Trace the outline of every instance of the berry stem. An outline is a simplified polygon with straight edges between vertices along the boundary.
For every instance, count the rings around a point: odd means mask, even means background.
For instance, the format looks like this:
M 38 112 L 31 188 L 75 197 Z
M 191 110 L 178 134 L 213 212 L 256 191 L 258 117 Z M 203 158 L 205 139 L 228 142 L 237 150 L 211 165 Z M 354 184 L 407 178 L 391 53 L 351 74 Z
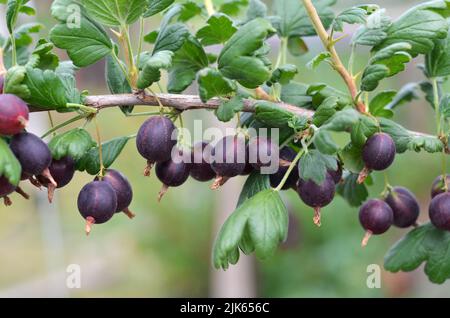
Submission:
M 0 76 L 6 74 L 7 72 L 7 71 L 4 64 L 4 52 L 3 48 L 0 48 Z
M 87 117 L 84 115 L 78 115 L 58 125 L 53 127 L 48 131 L 41 136 L 42 139 L 46 137 L 59 129 L 64 127 L 74 122 L 84 118 Z
M 366 113 L 367 111 L 366 106 L 363 102 L 359 100 L 358 91 L 355 81 L 353 77 L 347 70 L 343 64 L 334 46 L 335 42 L 332 37 L 330 37 L 323 24 L 311 0 L 302 0 L 305 7 L 308 15 L 316 32 L 321 40 L 325 48 L 331 55 L 331 59 L 333 68 L 338 72 L 345 82 L 347 86 L 351 96 L 355 103 L 357 110 L 362 113 Z
M 366 247 L 373 233 L 371 232 L 373 231 L 367 230 L 365 233 L 365 234 L 361 243 L 362 248 L 363 247 Z
M 139 68 L 140 60 L 140 56 L 142 51 L 144 34 L 144 30 L 145 22 L 143 17 L 141 17 L 139 21 L 139 39 L 138 50 L 136 60 L 136 64 L 137 68 Z
M 96 130 L 97 139 L 98 147 L 99 158 L 100 166 L 100 170 L 98 175 L 101 180 L 103 177 L 105 168 L 103 163 L 103 159 L 102 144 L 100 130 L 98 122 L 96 117 L 95 115 L 94 119 Z

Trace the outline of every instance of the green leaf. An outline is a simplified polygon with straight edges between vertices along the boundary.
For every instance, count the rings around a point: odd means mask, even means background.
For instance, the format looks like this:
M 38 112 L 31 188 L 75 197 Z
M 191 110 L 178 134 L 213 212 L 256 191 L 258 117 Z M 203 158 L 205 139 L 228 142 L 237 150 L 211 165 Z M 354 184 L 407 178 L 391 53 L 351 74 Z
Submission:
M 364 24 L 366 21 L 367 10 L 363 8 L 359 7 L 354 7 L 347 9 L 342 12 L 337 16 L 336 17 L 333 22 L 332 28 L 336 31 L 342 32 L 344 23 L 351 24 Z
M 143 17 L 146 18 L 154 15 L 164 10 L 169 7 L 173 2 L 174 4 L 174 0 L 148 0 L 148 6 L 147 11 L 144 12 Z
M 333 96 L 330 96 L 325 99 L 322 103 L 316 110 L 313 117 L 313 124 L 317 126 L 321 126 L 322 124 L 326 122 L 336 113 L 337 103 L 337 98 Z
M 279 83 L 282 85 L 286 85 L 295 77 L 298 72 L 298 70 L 296 66 L 292 64 L 286 64 L 279 67 L 272 72 L 272 75 L 270 79 L 267 83 L 270 86 L 274 84 L 275 83 Z
M 33 39 L 31 35 L 31 33 L 39 33 L 44 26 L 42 24 L 33 22 L 29 23 L 23 24 L 16 28 L 14 32 L 15 43 L 17 47 L 30 45 L 33 41 Z M 10 44 L 10 38 L 8 38 L 6 46 Z
M 238 96 L 235 96 L 229 100 L 222 102 L 216 111 L 216 115 L 219 120 L 223 122 L 227 122 L 234 118 L 235 114 L 243 110 L 243 102 L 242 98 Z
M 106 63 L 105 72 L 106 82 L 110 92 L 113 94 L 124 94 L 131 93 L 132 91 L 131 87 L 128 82 L 121 68 L 116 59 L 115 59 L 109 54 L 106 59 Z M 134 107 L 132 106 L 122 106 L 121 109 L 124 114 L 128 114 L 131 113 Z M 121 62 L 124 68 L 126 66 Z
M 175 23 L 168 26 L 160 30 L 156 39 L 155 42 L 153 53 L 160 51 L 170 51 L 175 52 L 179 50 L 183 45 L 186 41 L 186 39 L 189 35 L 189 31 L 186 26 L 180 23 Z
M 450 75 L 450 31 L 445 39 L 435 41 L 435 45 L 432 51 L 427 54 L 425 58 L 425 62 L 426 72 L 428 78 L 444 77 Z
M 52 51 L 54 47 L 53 44 L 48 42 L 44 39 L 40 39 L 36 47 L 32 53 L 31 58 L 27 65 L 34 68 L 38 68 L 44 70 L 48 69 L 50 70 L 54 70 L 58 67 L 59 63 L 59 57 L 55 54 Z
M 66 107 L 67 101 L 65 88 L 63 83 L 54 71 L 27 68 L 26 73 L 26 77 L 23 83 L 27 86 L 31 94 L 24 100 L 29 104 L 41 109 L 50 110 L 57 110 Z
M 225 97 L 229 95 L 237 90 L 237 86 L 235 82 L 224 77 L 218 70 L 211 68 L 206 68 L 201 70 L 198 74 L 199 94 L 202 101 L 205 102 L 214 97 Z
M 144 12 L 147 8 L 147 0 L 82 0 L 83 3 L 90 16 L 97 21 L 102 24 L 109 27 L 130 25 L 135 22 Z
M 249 21 L 257 18 L 261 18 L 266 17 L 267 13 L 267 7 L 265 3 L 259 0 L 250 0 L 250 1 L 247 12 L 246 11 L 247 21 Z
M 385 78 L 389 76 L 390 72 L 389 68 L 386 66 L 382 64 L 373 64 L 375 65 L 370 65 L 366 67 L 362 76 L 361 83 L 361 90 L 363 91 L 367 91 L 369 92 L 375 90 L 378 86 L 380 81 Z
M 276 104 L 268 101 L 258 101 L 255 105 L 255 118 L 262 122 L 270 127 L 282 128 L 287 126 L 289 121 L 291 121 L 293 117 L 297 116 L 288 111 L 281 108 Z
M 395 96 L 391 102 L 390 101 L 388 105 L 386 105 L 385 109 L 393 109 L 406 103 L 410 102 L 414 99 L 418 99 L 419 97 L 416 91 L 417 91 L 418 87 L 417 83 L 409 83 L 405 85 L 400 89 L 400 90 Z
M 72 158 L 75 162 L 81 159 L 89 149 L 91 149 L 96 143 L 92 139 L 89 133 L 85 129 L 81 128 L 76 128 L 63 133 L 56 136 L 50 141 L 48 145 L 51 151 L 53 159 L 59 160 L 64 157 L 68 156 Z
M 208 58 L 202 46 L 195 38 L 191 36 L 185 42 L 181 49 L 176 52 L 175 53 L 172 59 L 172 67 L 170 70 L 169 76 L 168 91 L 171 93 L 180 93 L 186 89 L 195 79 L 198 71 L 208 66 L 209 64 Z
M 260 192 L 271 188 L 269 179 L 269 175 L 265 174 L 261 174 L 257 171 L 253 171 L 248 177 L 243 187 L 238 200 L 237 207 L 241 206 L 242 204 L 255 195 Z
M 19 162 L 12 152 L 9 146 L 3 138 L 0 138 L 0 175 L 8 179 L 9 183 L 15 186 L 19 184 L 21 177 L 21 166 Z
M 358 174 L 356 173 L 349 173 L 337 187 L 337 192 L 348 202 L 350 206 L 357 207 L 361 206 L 361 205 L 368 197 L 368 192 L 367 188 L 365 184 L 357 184 Z
M 389 109 L 386 108 L 388 107 L 393 100 L 397 94 L 397 92 L 393 90 L 386 90 L 388 91 L 383 91 L 378 94 L 370 101 L 369 106 L 370 113 L 375 116 L 380 117 L 384 117 L 389 118 L 393 116 L 393 112 Z
M 187 1 L 182 4 L 182 6 L 178 19 L 178 21 L 185 22 L 189 20 L 195 16 L 200 15 L 202 12 L 202 8 L 200 5 L 193 1 Z
M 216 44 L 222 44 L 226 42 L 237 30 L 232 21 L 228 16 L 220 13 L 217 13 L 208 18 L 207 25 L 198 30 L 196 36 L 202 44 L 206 46 Z
M 351 172 L 357 174 L 363 169 L 365 165 L 362 159 L 362 147 L 354 145 L 353 143 L 348 143 L 340 152 L 340 157 L 342 160 L 346 169 Z
M 102 156 L 104 167 L 107 168 L 111 166 L 120 154 L 130 138 L 126 136 L 124 137 L 120 137 L 110 140 L 106 142 L 102 143 Z M 99 150 L 98 147 L 92 147 L 77 163 L 77 169 L 81 171 L 87 170 L 85 171 L 92 175 L 96 175 L 100 170 Z
M 305 54 L 309 51 L 308 47 L 302 38 L 298 36 L 290 36 L 288 39 L 288 43 L 287 45 L 289 53 L 294 56 L 301 56 Z
M 318 67 L 321 63 L 330 59 L 331 58 L 331 54 L 328 52 L 321 52 L 316 56 L 309 62 L 307 63 L 307 67 L 312 70 Z
M 447 120 L 450 118 L 450 94 L 446 93 L 441 99 L 439 107 L 439 111 L 442 119 Z
M 332 138 L 330 133 L 328 131 L 320 129 L 315 135 L 314 137 L 314 141 L 313 142 L 317 150 L 319 150 L 321 153 L 329 155 L 335 155 L 339 148 Z
M 30 97 L 31 93 L 29 89 L 23 82 L 26 76 L 26 68 L 22 66 L 16 66 L 9 69 L 7 73 L 5 78 L 4 89 L 3 88 L 4 93 L 13 94 L 18 96 L 24 99 Z
M 391 272 L 405 271 L 406 272 L 414 270 L 426 261 L 425 272 L 432 283 L 443 284 L 450 276 L 450 256 L 449 252 L 450 238 L 450 233 L 436 228 L 429 222 L 412 230 L 394 245 L 385 256 L 384 265 L 385 269 Z
M 270 70 L 264 59 L 260 56 L 255 56 L 255 52 L 263 47 L 264 41 L 268 34 L 273 30 L 270 24 L 266 19 L 258 18 L 242 26 L 230 39 L 225 45 L 220 54 L 218 60 L 218 67 L 222 74 L 228 78 L 237 80 L 240 84 L 248 88 L 256 88 L 270 78 Z
M 377 121 L 370 117 L 365 115 L 361 115 L 357 123 L 352 126 L 351 133 L 351 139 L 352 143 L 358 146 L 363 146 L 366 142 L 367 138 L 371 136 L 379 130 Z
M 159 81 L 161 77 L 161 68 L 166 70 L 170 68 L 172 61 L 173 52 L 169 51 L 159 51 L 150 56 L 141 56 L 141 65 L 139 66 L 140 70 L 137 83 L 137 87 L 140 89 L 144 89 L 150 86 L 155 82 Z
M 357 123 L 360 118 L 360 114 L 356 110 L 352 108 L 347 108 L 338 112 L 334 115 L 326 122 L 321 126 L 321 129 L 340 132 L 344 131 L 348 131 Z
M 388 67 L 390 72 L 388 76 L 392 76 L 404 70 L 405 67 L 404 64 L 409 62 L 412 58 L 407 51 L 411 49 L 411 44 L 404 42 L 398 42 L 400 43 L 395 43 L 384 48 L 375 53 L 371 59 L 369 60 L 369 64 L 382 64 Z
M 8 30 L 10 34 L 13 34 L 15 26 L 16 25 L 18 16 L 20 12 L 27 13 L 27 10 L 22 10 L 23 6 L 30 0 L 8 0 L 7 4 L 6 15 L 6 23 Z
M 391 22 L 390 18 L 385 15 L 385 9 L 379 9 L 366 18 L 366 24 L 358 29 L 354 34 L 351 41 L 353 45 L 363 45 L 372 47 L 380 44 L 383 40 L 387 38 L 387 31 L 392 23 Z
M 274 9 L 276 17 L 272 22 L 278 33 L 281 37 L 300 36 L 310 36 L 317 35 L 311 23 L 304 6 L 300 1 L 294 0 L 276 0 L 274 3 Z M 334 13 L 330 7 L 337 2 L 334 0 L 317 0 L 312 1 L 318 12 L 322 22 L 327 29 L 330 26 L 334 18 Z
M 71 26 L 65 22 L 54 26 L 50 32 L 50 40 L 54 43 L 56 47 L 67 50 L 68 55 L 75 65 L 79 67 L 86 67 L 96 62 L 111 53 L 113 46 L 111 40 L 101 26 L 95 22 L 83 16 L 80 19 L 80 28 L 69 27 Z
M 334 88 L 326 84 L 320 83 L 310 84 L 306 93 L 307 95 L 312 97 L 312 107 L 315 109 L 319 107 L 323 102 L 327 98 L 331 96 L 339 98 L 338 99 L 339 110 L 354 103 L 351 98 L 348 94 Z
M 314 149 L 310 150 L 301 157 L 298 169 L 300 177 L 305 181 L 310 180 L 319 185 L 323 183 L 325 180 L 328 169 L 333 170 L 337 170 L 338 167 L 336 157 L 324 154 Z
M 312 97 L 307 94 L 308 87 L 307 85 L 291 81 L 289 84 L 282 86 L 281 93 L 281 100 L 286 103 L 294 105 L 298 107 L 307 108 L 312 108 L 311 102 L 312 104 Z
M 245 6 L 248 4 L 248 0 L 225 0 L 220 6 L 219 11 L 230 16 L 234 16 L 239 14 L 240 12 L 240 8 L 241 6 Z
M 266 259 L 273 255 L 279 243 L 286 239 L 288 223 L 288 214 L 278 192 L 268 189 L 258 193 L 240 205 L 226 221 L 222 227 L 215 241 L 213 251 L 213 260 L 215 268 L 220 268 L 227 269 L 230 263 L 235 264 L 239 257 L 239 246 L 244 239 L 245 246 L 253 245 L 257 257 L 261 259 Z
M 85 13 L 84 5 L 83 7 L 80 0 L 54 0 L 51 5 L 51 13 L 52 17 L 56 19 L 60 22 L 65 23 L 69 21 L 73 22 L 76 20 L 75 15 L 79 15 L 77 14 L 80 13 L 86 14 Z
M 411 49 L 407 51 L 414 57 L 420 54 L 425 54 L 431 51 L 434 46 L 434 41 L 445 38 L 448 31 L 448 24 L 445 17 L 438 11 L 447 8 L 446 0 L 438 0 L 424 3 L 412 8 L 405 13 L 387 29 L 387 37 L 373 49 L 376 51 L 396 43 L 403 42 L 410 43 Z

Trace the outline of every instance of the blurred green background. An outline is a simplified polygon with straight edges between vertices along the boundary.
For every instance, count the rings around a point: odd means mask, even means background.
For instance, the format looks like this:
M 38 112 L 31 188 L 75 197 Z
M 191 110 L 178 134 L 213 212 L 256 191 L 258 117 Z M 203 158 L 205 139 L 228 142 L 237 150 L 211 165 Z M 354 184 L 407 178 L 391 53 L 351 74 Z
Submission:
M 340 197 L 323 210 L 323 225 L 319 230 L 312 222 L 312 210 L 304 205 L 292 190 L 282 195 L 292 215 L 288 242 L 269 260 L 263 263 L 242 255 L 239 264 L 224 272 L 214 270 L 211 265 L 211 246 L 219 227 L 234 208 L 244 179 L 238 178 L 228 183 L 219 192 L 212 192 L 207 185 L 191 180 L 179 188 L 171 189 L 160 204 L 155 200 L 161 183 L 154 176 L 143 178 L 144 159 L 140 158 L 131 140 L 113 167 L 127 175 L 134 187 L 134 198 L 131 208 L 138 216 L 131 221 L 124 215 L 116 215 L 107 225 L 95 226 L 90 237 L 86 237 L 83 230 L 84 223 L 76 208 L 76 198 L 81 187 L 93 178 L 78 172 L 70 185 L 58 191 L 54 205 L 47 204 L 45 191 L 38 191 L 27 183 L 22 187 L 33 196 L 28 202 L 15 195 L 11 196 L 15 204 L 8 208 L 1 206 L 0 239 L 0 296 L 113 297 L 202 297 L 210 296 L 315 297 L 405 297 L 450 296 L 450 283 L 438 286 L 428 282 L 422 267 L 411 273 L 390 274 L 382 270 L 381 289 L 369 289 L 366 284 L 368 264 L 382 265 L 384 254 L 392 243 L 406 233 L 393 227 L 386 235 L 372 238 L 367 248 L 361 249 L 360 243 L 363 233 L 358 220 L 357 209 L 349 207 Z M 440 156 L 409 152 L 398 156 L 388 173 L 391 184 L 409 187 L 419 198 L 422 212 L 421 220 L 426 220 L 430 185 L 439 172 Z M 323 48 L 316 38 L 306 38 L 310 53 L 300 58 L 289 57 L 289 62 L 297 64 L 300 70 L 296 80 L 304 82 L 326 82 L 344 90 L 342 83 L 336 74 L 324 64 L 314 71 L 307 70 L 305 64 Z M 403 106 L 396 112 L 395 119 L 411 129 L 427 132 L 434 132 L 432 109 L 421 99 Z M 145 117 L 125 118 L 118 109 L 103 110 L 99 117 L 103 139 L 135 133 Z M 79 87 L 95 94 L 107 93 L 103 75 L 104 69 L 103 61 L 78 73 Z M 423 76 L 416 66 L 423 61 L 419 58 L 409 65 L 407 71 L 383 83 L 383 88 L 398 89 L 411 80 L 420 81 Z M 388 15 L 395 19 L 409 7 L 422 1 L 371 1 L 387 8 Z M 184 117 L 188 128 L 194 119 L 202 119 L 204 127 L 220 125 L 211 113 L 204 111 L 192 111 Z M 71 264 L 78 264 L 81 269 L 81 289 L 66 288 L 67 267 Z M 33 1 L 38 11 L 37 20 L 50 28 L 54 22 L 49 14 L 50 0 Z M 43 132 L 49 128 L 47 114 L 32 114 L 32 132 Z M 372 196 L 378 196 L 383 187 L 383 174 L 375 173 L 375 184 L 370 190 Z M 345 39 L 337 46 L 344 60 L 348 60 L 349 46 Z M 158 27 L 160 15 L 147 20 L 146 28 L 147 33 Z M 368 52 L 360 48 L 356 62 L 360 69 L 368 57 Z M 362 3 L 358 1 L 342 0 L 336 5 L 335 10 Z M 199 19 L 190 21 L 189 25 L 196 29 L 203 20 Z M 57 121 L 62 122 L 68 115 L 55 115 Z M 278 41 L 271 40 L 275 53 Z M 0 23 L 0 30 L 4 31 L 4 18 Z M 346 30 L 349 34 L 356 29 L 350 26 Z

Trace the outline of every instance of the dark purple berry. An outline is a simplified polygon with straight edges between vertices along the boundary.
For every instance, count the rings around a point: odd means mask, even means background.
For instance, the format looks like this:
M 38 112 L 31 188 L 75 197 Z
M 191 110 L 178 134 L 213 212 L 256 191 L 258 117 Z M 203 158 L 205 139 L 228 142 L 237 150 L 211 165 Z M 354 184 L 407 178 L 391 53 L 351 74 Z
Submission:
M 440 175 L 434 181 L 432 185 L 431 193 L 431 197 L 433 198 L 439 194 L 446 192 L 445 190 L 445 186 L 443 177 L 444 176 Z M 446 179 L 447 185 L 450 185 L 450 175 L 446 175 Z
M 225 183 L 225 181 L 232 177 L 239 175 L 244 171 L 246 164 L 246 151 L 245 138 L 238 135 L 228 136 L 221 139 L 214 147 L 211 154 L 211 166 L 216 174 L 216 179 L 211 188 L 216 189 Z
M 16 190 L 16 187 L 9 183 L 8 179 L 3 176 L 0 176 L 0 197 L 4 197 L 10 194 Z
M 306 181 L 300 178 L 297 187 L 297 191 L 299 195 L 303 202 L 309 206 L 314 208 L 314 222 L 317 226 L 321 226 L 320 213 L 320 209 L 328 205 L 333 200 L 335 193 L 335 184 L 333 178 L 327 173 L 325 179 L 320 186 L 311 180 Z
M 52 161 L 51 153 L 47 145 L 37 136 L 33 134 L 25 132 L 13 136 L 10 143 L 10 147 L 13 152 L 19 161 L 25 174 L 32 175 L 45 175 L 47 178 L 48 168 Z
M 150 173 L 150 169 L 155 162 L 163 162 L 169 160 L 171 157 L 172 148 L 177 144 L 176 133 L 176 128 L 172 121 L 166 117 L 162 116 L 154 116 L 145 121 L 139 129 L 136 140 L 136 145 L 139 152 L 147 161 L 148 164 L 144 174 L 148 176 Z
M 334 170 L 328 169 L 327 171 L 331 176 L 336 184 L 340 183 L 341 179 L 342 181 L 343 170 L 342 165 L 339 161 L 338 163 L 338 166 L 336 170 Z
M 120 172 L 116 170 L 112 169 L 107 169 L 101 181 L 109 183 L 112 187 L 116 194 L 117 198 L 117 204 L 116 213 L 121 212 L 125 213 L 129 218 L 133 218 L 135 215 L 129 210 L 129 206 L 131 203 L 133 197 L 133 193 L 132 188 L 127 178 Z M 99 181 L 99 176 L 94 179 Z
M 274 189 L 279 185 L 287 171 L 289 167 L 287 166 L 280 166 L 277 172 L 269 176 L 271 185 Z M 295 188 L 299 178 L 298 167 L 298 163 L 291 172 L 288 178 L 282 188 L 282 190 L 286 190 L 290 188 Z M 288 147 L 283 147 L 280 151 L 280 159 L 284 160 L 287 162 L 292 162 L 295 158 L 297 154 L 292 148 Z
M 245 176 L 250 175 L 255 169 L 249 161 L 249 150 L 248 145 L 247 143 L 246 150 L 246 162 L 244 170 L 238 175 Z
M 253 138 L 249 141 L 248 146 L 248 160 L 251 165 L 256 169 L 260 169 L 262 167 L 267 167 L 271 166 L 273 157 L 279 157 L 279 150 L 278 145 L 274 144 L 270 138 L 267 138 L 258 136 L 258 137 Z
M 390 206 L 385 202 L 379 199 L 371 199 L 366 202 L 360 209 L 359 214 L 359 219 L 362 226 L 366 231 L 366 234 L 362 242 L 362 246 L 366 246 L 371 235 L 378 235 L 383 233 L 387 231 L 393 223 L 394 219 L 394 215 L 392 210 Z
M 398 227 L 403 228 L 415 225 L 418 218 L 420 212 L 420 208 L 416 198 L 409 190 L 403 187 L 394 187 L 384 201 L 392 208 L 394 219 L 393 224 Z
M 3 94 L 4 84 L 4 75 L 0 75 L 0 94 Z
M 203 182 L 209 181 L 213 179 L 216 175 L 212 169 L 210 164 L 210 160 L 212 148 L 208 143 L 204 142 L 200 142 L 195 144 L 192 150 L 191 157 L 191 166 L 190 173 L 191 177 L 198 181 Z
M 429 216 L 432 224 L 437 228 L 443 230 L 450 231 L 450 192 L 446 192 L 436 195 L 431 201 L 429 208 Z
M 71 157 L 67 156 L 57 160 L 53 159 L 49 167 L 49 172 L 57 186 L 50 180 L 46 176 L 40 175 L 37 176 L 37 180 L 44 186 L 48 188 L 48 197 L 50 204 L 53 198 L 54 192 L 56 188 L 61 188 L 67 185 L 72 179 L 74 175 L 75 171 L 75 162 Z
M 174 158 L 164 162 L 157 162 L 155 169 L 157 178 L 163 183 L 162 189 L 160 191 L 158 197 L 159 202 L 167 191 L 169 187 L 177 187 L 181 185 L 188 179 L 190 170 L 190 164 L 183 162 L 183 153 L 180 151 Z
M 387 134 L 383 133 L 376 133 L 371 137 L 367 140 L 363 148 L 362 156 L 364 161 L 367 168 L 371 170 L 375 170 L 379 171 L 387 169 L 393 162 L 395 158 L 396 151 L 396 147 L 394 142 L 392 138 Z
M 28 122 L 29 116 L 29 112 L 27 104 L 23 100 L 16 96 L 11 94 L 0 94 L 0 135 L 14 135 L 20 133 L 26 126 Z
M 77 203 L 80 213 L 86 220 L 86 234 L 90 233 L 92 224 L 101 224 L 106 222 L 111 219 L 115 212 L 117 207 L 117 196 L 112 186 L 108 182 L 98 181 L 92 181 L 84 186 L 79 193 Z

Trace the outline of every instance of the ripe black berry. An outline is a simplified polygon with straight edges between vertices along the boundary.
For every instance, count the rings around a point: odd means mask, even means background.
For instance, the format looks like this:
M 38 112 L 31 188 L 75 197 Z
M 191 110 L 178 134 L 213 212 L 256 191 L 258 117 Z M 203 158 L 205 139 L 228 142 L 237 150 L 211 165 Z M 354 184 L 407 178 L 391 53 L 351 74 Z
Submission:
M 330 203 L 333 199 L 335 194 L 335 184 L 333 178 L 327 173 L 325 180 L 319 185 L 311 180 L 305 181 L 300 178 L 297 187 L 297 191 L 300 197 L 305 204 L 314 208 L 314 222 L 317 226 L 321 226 L 321 220 L 320 209 L 324 207 Z
M 41 175 L 45 177 L 56 187 L 57 185 L 48 169 L 52 161 L 51 153 L 47 145 L 40 138 L 33 134 L 25 132 L 13 136 L 10 143 L 10 147 L 13 152 L 22 166 L 22 170 L 25 174 L 32 175 Z
M 432 185 L 431 193 L 431 197 L 433 198 L 439 194 L 446 192 L 445 190 L 445 186 L 443 177 L 444 176 L 440 175 L 434 181 Z M 450 175 L 446 175 L 446 181 L 448 186 L 450 186 Z
M 409 190 L 403 187 L 394 187 L 384 201 L 392 208 L 394 219 L 393 224 L 398 227 L 403 228 L 415 225 L 418 218 L 420 212 L 420 208 L 416 198 Z
M 167 191 L 169 187 L 177 187 L 181 185 L 188 179 L 190 170 L 190 164 L 183 162 L 183 153 L 180 151 L 176 157 L 167 161 L 163 162 L 157 162 L 155 169 L 157 177 L 163 184 L 158 196 L 158 200 L 159 202 Z
M 210 164 L 210 160 L 212 147 L 208 143 L 204 142 L 200 142 L 195 144 L 192 150 L 191 157 L 191 166 L 190 173 L 191 177 L 198 181 L 205 182 L 211 180 L 215 177 L 215 173 L 212 169 Z
M 450 231 L 450 192 L 446 192 L 436 195 L 431 201 L 429 208 L 429 216 L 432 224 L 437 228 L 443 230 Z
M 77 203 L 80 214 L 86 219 L 86 234 L 90 233 L 92 224 L 101 224 L 106 222 L 111 219 L 115 212 L 117 207 L 117 197 L 115 192 L 110 183 L 101 181 L 92 181 L 84 186 L 81 190 L 79 194 Z
M 172 136 L 176 130 L 176 128 L 171 120 L 163 116 L 154 116 L 145 121 L 139 129 L 136 140 L 136 145 L 139 152 L 147 161 L 147 167 L 144 173 L 147 177 L 149 175 L 152 165 L 156 162 L 163 162 L 169 160 L 171 157 L 171 153 L 173 148 L 177 142 L 176 138 L 172 138 Z
M 250 163 L 255 169 L 259 169 L 262 167 L 266 167 L 271 166 L 272 160 L 272 156 L 278 156 L 279 152 L 278 145 L 274 144 L 270 138 L 267 138 L 258 136 L 258 137 L 253 138 L 249 141 L 248 146 L 248 159 Z
M 0 75 L 0 94 L 3 94 L 4 84 L 4 75 Z
M 249 161 L 249 151 L 248 144 L 247 144 L 245 152 L 245 158 L 246 162 L 244 170 L 238 175 L 242 176 L 246 176 L 249 175 L 255 170 L 251 163 Z
M 16 189 L 16 187 L 9 183 L 8 179 L 3 176 L 0 176 L 0 198 L 3 198 L 4 200 L 4 204 L 7 206 L 11 205 L 11 202 L 9 198 L 8 197 L 9 194 L 13 193 Z
M 393 162 L 395 158 L 396 151 L 396 147 L 394 142 L 392 138 L 387 134 L 383 133 L 376 133 L 367 140 L 363 148 L 362 154 L 362 158 L 365 164 L 365 168 L 361 172 L 359 176 L 358 181 L 360 183 L 364 182 L 365 178 L 367 177 L 371 170 L 381 171 L 387 169 Z
M 277 172 L 269 176 L 271 185 L 274 189 L 279 185 L 287 171 L 289 167 L 287 166 L 280 166 Z M 299 179 L 298 168 L 298 164 L 291 172 L 288 178 L 282 188 L 282 190 L 286 190 L 290 188 L 295 188 L 297 183 Z M 280 159 L 284 160 L 287 162 L 292 162 L 295 158 L 297 154 L 292 148 L 288 147 L 283 147 L 280 151 L 280 156 L 279 154 Z
M 116 194 L 117 198 L 117 204 L 116 213 L 121 212 L 125 213 L 130 219 L 135 216 L 129 209 L 129 204 L 130 206 L 133 197 L 133 193 L 132 188 L 127 178 L 120 172 L 116 170 L 112 169 L 107 169 L 102 179 L 103 182 L 108 182 L 112 187 Z M 97 176 L 95 179 L 96 180 L 100 179 Z
M 381 234 L 387 231 L 393 223 L 394 219 L 393 211 L 389 205 L 385 202 L 381 200 L 377 199 L 371 199 L 366 202 L 360 209 L 359 214 L 359 219 L 361 224 L 366 231 L 365 235 L 362 242 L 362 246 L 366 246 L 372 234 L 377 235 Z
M 26 126 L 28 122 L 29 116 L 29 112 L 27 104 L 23 100 L 16 96 L 11 94 L 0 94 L 0 135 L 14 135 L 20 133 Z
M 338 167 L 336 170 L 332 170 L 330 169 L 326 171 L 331 175 L 331 176 L 336 184 L 340 183 L 341 179 L 342 181 L 343 170 L 342 165 L 339 161 L 338 163 Z
M 41 175 L 37 176 L 39 183 L 44 186 L 48 189 L 48 199 L 51 204 L 53 198 L 55 189 L 64 187 L 71 181 L 74 175 L 75 171 L 75 162 L 71 157 L 67 156 L 57 160 L 53 159 L 49 167 L 50 174 L 56 183 L 56 187 L 46 176 Z
M 239 175 L 244 171 L 246 164 L 246 151 L 245 138 L 238 135 L 228 136 L 223 138 L 216 144 L 211 153 L 211 166 L 216 174 L 216 179 L 211 187 L 212 189 L 216 189 L 225 183 L 230 178 Z

